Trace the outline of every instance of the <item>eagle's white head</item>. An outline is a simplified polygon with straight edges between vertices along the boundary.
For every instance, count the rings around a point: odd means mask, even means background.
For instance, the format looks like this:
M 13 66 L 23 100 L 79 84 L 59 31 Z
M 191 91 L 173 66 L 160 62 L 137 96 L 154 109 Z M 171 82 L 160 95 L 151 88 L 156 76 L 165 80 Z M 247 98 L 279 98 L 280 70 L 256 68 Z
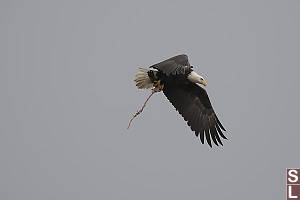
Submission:
M 198 75 L 196 72 L 192 71 L 188 76 L 187 78 L 189 78 L 187 79 L 194 83 L 197 83 L 201 84 L 205 86 L 207 85 L 207 83 L 202 76 Z

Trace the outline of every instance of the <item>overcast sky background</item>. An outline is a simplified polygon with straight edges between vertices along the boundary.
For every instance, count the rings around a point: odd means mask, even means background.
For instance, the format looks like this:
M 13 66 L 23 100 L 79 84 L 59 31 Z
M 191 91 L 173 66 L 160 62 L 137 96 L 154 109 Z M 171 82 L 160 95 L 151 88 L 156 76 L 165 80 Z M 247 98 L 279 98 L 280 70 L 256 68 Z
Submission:
M 272 1 L 117 1 L 30 0 L 0 0 L 0 199 L 6 200 L 101 199 L 229 199 L 285 199 L 285 167 L 300 167 L 299 152 L 300 135 L 299 131 L 300 99 L 299 91 L 300 39 L 300 0 Z M 175 55 L 187 53 L 195 71 L 204 76 L 208 83 L 206 88 L 216 112 L 227 130 L 227 139 L 222 147 L 202 145 L 162 93 L 153 96 L 143 113 L 134 120 L 130 130 L 126 130 L 128 120 L 143 103 L 150 91 L 136 89 L 133 80 L 139 66 L 146 67 Z

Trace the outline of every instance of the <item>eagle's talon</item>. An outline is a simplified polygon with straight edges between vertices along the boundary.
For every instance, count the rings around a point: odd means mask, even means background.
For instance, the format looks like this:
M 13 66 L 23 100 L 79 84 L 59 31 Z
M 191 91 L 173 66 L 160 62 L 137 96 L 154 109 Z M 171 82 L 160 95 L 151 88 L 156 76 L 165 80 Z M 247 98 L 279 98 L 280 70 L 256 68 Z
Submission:
M 157 85 L 154 89 L 153 87 L 153 92 L 159 92 L 163 90 L 164 86 L 165 85 Z

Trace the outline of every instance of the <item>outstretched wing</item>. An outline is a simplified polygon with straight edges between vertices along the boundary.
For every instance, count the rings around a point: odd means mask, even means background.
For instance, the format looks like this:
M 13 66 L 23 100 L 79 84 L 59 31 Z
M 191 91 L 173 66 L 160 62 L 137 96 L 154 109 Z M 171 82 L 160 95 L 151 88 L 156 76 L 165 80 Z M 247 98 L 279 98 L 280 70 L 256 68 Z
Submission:
M 165 95 L 172 104 L 176 109 L 183 117 L 187 123 L 195 133 L 196 136 L 200 135 L 200 139 L 203 145 L 204 141 L 204 136 L 208 144 L 212 147 L 211 142 L 211 138 L 216 145 L 220 144 L 223 145 L 221 140 L 219 136 L 225 139 L 227 139 L 221 130 L 225 131 L 225 129 L 220 122 L 217 117 L 213 109 L 208 96 L 206 90 L 194 83 L 190 83 L 186 84 L 177 84 L 179 85 L 171 84 L 165 84 L 163 91 Z
M 170 74 L 175 75 L 190 73 L 192 71 L 191 68 L 192 68 L 189 63 L 188 58 L 188 56 L 184 54 L 180 55 L 178 55 L 161 62 L 150 66 L 150 68 L 153 68 L 158 70 L 169 76 Z

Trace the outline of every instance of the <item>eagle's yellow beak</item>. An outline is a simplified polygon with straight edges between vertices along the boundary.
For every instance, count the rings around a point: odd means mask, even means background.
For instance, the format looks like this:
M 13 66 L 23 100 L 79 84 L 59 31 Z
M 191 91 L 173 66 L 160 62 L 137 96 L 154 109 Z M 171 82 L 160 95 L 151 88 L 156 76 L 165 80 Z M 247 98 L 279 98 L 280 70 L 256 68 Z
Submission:
M 205 80 L 201 80 L 200 83 L 205 86 L 207 85 L 207 82 Z

